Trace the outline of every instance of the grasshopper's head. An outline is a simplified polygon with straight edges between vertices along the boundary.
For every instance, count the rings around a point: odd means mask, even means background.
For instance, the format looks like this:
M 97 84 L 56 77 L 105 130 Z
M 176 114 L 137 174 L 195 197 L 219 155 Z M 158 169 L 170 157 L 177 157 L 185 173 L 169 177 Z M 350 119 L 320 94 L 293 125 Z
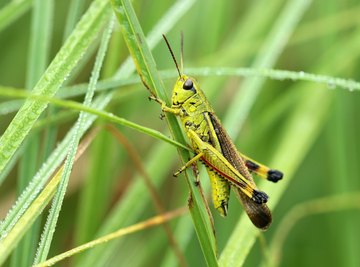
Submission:
M 164 34 L 163 37 L 167 45 L 172 57 L 176 67 L 179 77 L 176 82 L 173 90 L 172 97 L 172 105 L 178 106 L 183 104 L 183 103 L 194 95 L 198 93 L 198 85 L 195 79 L 184 74 L 183 73 L 183 35 L 181 32 L 181 59 L 180 64 L 181 62 L 180 69 L 173 52 L 169 43 Z
M 172 98 L 172 104 L 175 105 L 180 105 L 197 93 L 197 89 L 198 87 L 197 83 L 195 79 L 186 75 L 182 74 L 177 80 L 173 89 Z

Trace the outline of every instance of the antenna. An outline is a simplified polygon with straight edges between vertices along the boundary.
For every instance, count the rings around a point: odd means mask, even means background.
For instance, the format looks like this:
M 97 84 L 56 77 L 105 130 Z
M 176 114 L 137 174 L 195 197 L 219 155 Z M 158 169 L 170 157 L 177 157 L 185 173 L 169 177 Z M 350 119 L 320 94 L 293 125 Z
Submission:
M 184 66 L 183 57 L 184 48 L 183 50 L 184 46 L 184 36 L 182 30 L 181 32 L 181 36 L 180 36 L 181 38 L 180 43 L 181 41 L 181 45 L 180 50 L 181 48 L 180 55 L 180 69 L 182 73 L 184 69 L 183 70 Z
M 179 74 L 179 77 L 181 77 L 181 73 L 177 62 L 173 52 L 169 43 L 165 35 L 163 33 L 162 35 L 165 41 L 170 52 L 174 62 L 177 70 Z

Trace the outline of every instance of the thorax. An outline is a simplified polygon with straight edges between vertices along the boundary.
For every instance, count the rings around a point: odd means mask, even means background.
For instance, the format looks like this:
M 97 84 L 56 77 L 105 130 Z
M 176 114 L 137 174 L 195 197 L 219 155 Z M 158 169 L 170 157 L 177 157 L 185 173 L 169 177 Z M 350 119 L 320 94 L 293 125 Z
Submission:
M 203 141 L 208 142 L 209 140 L 209 126 L 206 121 L 205 118 L 209 112 L 213 112 L 212 108 L 204 97 L 198 94 L 196 94 L 188 99 L 180 106 L 176 107 L 182 110 L 180 117 L 182 123 L 187 134 L 190 129 L 197 133 L 198 135 Z

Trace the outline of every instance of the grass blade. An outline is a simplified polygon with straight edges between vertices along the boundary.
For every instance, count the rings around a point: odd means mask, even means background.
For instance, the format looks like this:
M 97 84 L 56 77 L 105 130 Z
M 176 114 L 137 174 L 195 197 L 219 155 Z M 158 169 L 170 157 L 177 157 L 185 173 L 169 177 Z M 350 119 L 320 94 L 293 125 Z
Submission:
M 81 112 L 75 127 L 76 130 L 73 135 L 67 158 L 65 162 L 64 169 L 59 186 L 55 195 L 45 227 L 41 239 L 39 247 L 34 263 L 36 264 L 42 261 L 46 260 L 48 254 L 55 229 L 66 191 L 68 182 L 75 159 L 77 149 L 81 136 L 81 130 L 84 126 L 84 113 Z M 89 88 L 84 101 L 84 106 L 90 106 L 94 93 L 97 81 L 99 77 L 101 68 L 113 27 L 113 22 L 111 21 L 108 26 L 103 35 L 99 50 L 96 59 L 92 75 L 90 79 Z
M 50 201 L 55 191 L 61 176 L 61 171 L 59 171 L 56 176 L 52 179 L 46 187 L 39 195 L 29 207 L 23 215 L 18 219 L 14 225 L 13 229 L 5 236 L 1 239 L 0 244 L 0 264 L 3 264 L 7 257 L 15 246 L 19 242 L 21 238 L 34 222 L 41 213 L 45 207 Z
M 75 130 L 74 126 L 68 133 L 63 140 L 57 147 L 43 164 L 40 169 L 26 188 L 17 200 L 14 206 L 10 210 L 0 225 L 0 241 L 5 238 L 17 222 L 24 212 L 28 209 L 32 202 L 37 196 L 43 187 L 50 176 L 62 162 L 65 158 L 67 149 L 70 145 L 71 138 Z M 98 108 L 103 108 L 110 100 L 111 96 L 105 95 L 101 97 L 94 101 L 94 105 Z M 95 120 L 96 116 L 87 114 L 86 117 L 86 123 L 83 128 L 82 135 L 88 129 Z
M 27 73 L 26 86 L 27 90 L 31 90 L 44 72 L 48 63 L 49 57 L 49 50 L 51 39 L 53 12 L 53 0 L 49 0 L 44 3 L 40 0 L 34 0 L 33 7 L 33 12 L 31 28 L 32 35 L 31 35 Z M 23 191 L 31 180 L 37 169 L 39 164 L 38 159 L 38 154 L 40 150 L 40 135 L 37 133 L 33 133 L 24 143 L 24 149 L 19 166 L 18 189 L 19 194 Z M 38 219 L 24 237 L 14 252 L 11 259 L 11 265 L 15 267 L 30 266 L 35 254 L 36 244 L 39 237 L 40 222 Z
M 138 71 L 144 82 L 148 85 L 150 90 L 155 90 L 151 93 L 156 95 L 162 99 L 166 99 L 166 93 L 156 69 L 154 60 L 145 42 L 144 34 L 143 33 L 134 11 L 129 1 L 119 1 L 115 0 L 111 2 L 114 6 L 114 10 L 120 22 L 123 34 Z M 192 202 L 190 208 L 197 234 L 207 262 L 209 266 L 217 266 L 216 253 L 216 246 L 210 220 L 207 216 L 206 209 L 202 200 L 199 192 L 189 176 L 186 178 L 191 191 L 191 198 Z M 168 123 L 175 140 L 180 141 L 180 143 L 184 143 L 184 138 L 175 117 L 167 114 Z M 190 154 L 180 151 L 181 158 L 185 162 Z M 186 171 L 188 176 L 191 171 Z
M 33 90 L 33 93 L 37 95 L 49 96 L 50 97 L 54 95 L 94 39 L 109 15 L 109 9 L 108 2 L 104 0 L 95 0 L 92 4 L 88 11 L 83 17 L 72 34 L 59 52 Z M 26 101 L 6 130 L 0 139 L 0 173 L 2 171 L 10 159 L 21 144 L 42 112 L 47 106 L 47 102 L 37 102 L 31 99 Z
M 44 189 L 35 199 L 31 204 L 15 223 L 13 229 L 9 232 L 4 235 L 0 241 L 0 265 L 4 262 L 12 250 L 20 240 L 21 238 L 31 226 L 49 202 L 55 193 L 61 178 L 64 169 L 63 165 L 56 173 L 49 183 L 48 183 Z M 91 135 L 89 139 L 84 141 L 75 158 L 78 159 L 86 149 L 90 142 Z

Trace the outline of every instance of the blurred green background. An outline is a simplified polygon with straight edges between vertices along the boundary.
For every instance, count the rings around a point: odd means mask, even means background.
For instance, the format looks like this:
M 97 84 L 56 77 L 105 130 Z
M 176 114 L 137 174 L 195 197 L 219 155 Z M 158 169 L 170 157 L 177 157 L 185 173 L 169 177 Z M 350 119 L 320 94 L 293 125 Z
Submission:
M 273 225 L 255 243 L 245 261 L 244 266 L 258 266 L 273 256 L 274 238 L 293 222 L 293 228 L 285 234 L 281 254 L 280 266 L 360 266 L 359 212 L 360 100 L 359 92 L 323 84 L 294 80 L 277 80 L 264 78 L 259 89 L 244 96 L 254 97 L 254 101 L 243 99 L 250 106 L 239 126 L 239 136 L 234 140 L 239 150 L 257 160 L 285 172 L 284 181 L 274 184 L 261 183 L 259 187 L 274 193 L 277 205 L 273 209 Z M 165 18 L 176 23 L 166 34 L 178 57 L 180 32 L 185 33 L 184 56 L 185 68 L 208 67 L 243 67 L 270 68 L 312 73 L 359 80 L 360 32 L 360 3 L 354 0 L 336 1 L 297 1 L 273 0 L 213 1 L 188 1 L 188 8 L 179 20 Z M 90 147 L 75 165 L 49 256 L 53 256 L 96 237 L 154 216 L 156 212 L 136 166 L 127 152 L 110 133 L 102 129 Z M 63 262 L 59 266 L 178 266 L 162 226 L 139 232 L 89 251 Z M 158 140 L 124 127 L 116 126 L 135 148 L 156 188 L 166 211 L 186 205 L 189 192 L 184 178 L 173 179 L 172 174 L 179 166 L 176 149 Z M 0 38 L 0 86 L 27 88 L 28 61 L 31 55 L 29 45 L 31 37 L 32 1 L 23 1 L 28 3 L 18 18 L 1 27 Z M 140 83 L 130 86 L 114 88 L 115 96 L 105 110 L 134 122 L 168 134 L 166 124 L 159 119 L 160 110 L 158 105 L 147 100 L 148 93 Z M 231 121 L 224 117 L 235 94 L 251 87 L 251 77 L 210 76 L 204 74 L 197 78 L 226 127 Z M 55 138 L 49 151 L 61 140 L 76 120 L 78 113 L 56 107 L 52 114 L 56 115 L 53 123 L 29 134 L 41 136 L 33 162 L 30 179 L 48 155 L 44 143 L 50 130 Z M 170 223 L 189 266 L 205 266 L 205 262 L 188 213 L 184 218 L 174 220 Z M 73 2 L 83 2 L 80 6 L 80 14 L 86 11 L 91 1 L 54 0 L 48 64 L 53 59 L 66 38 L 65 27 Z M 174 1 L 144 1 L 133 3 L 144 32 L 148 34 L 169 9 L 174 7 Z M 232 197 L 227 218 L 221 218 L 209 203 L 213 214 L 220 256 L 242 213 L 241 205 Z M 102 79 L 111 77 L 129 54 L 123 41 L 117 21 L 102 72 Z M 22 185 L 17 180 L 21 172 L 21 163 L 17 163 L 0 186 L 0 219 L 5 217 Z M 96 44 L 66 83 L 70 85 L 88 82 L 95 57 Z M 22 250 L 6 262 L 7 266 L 28 266 L 32 261 L 37 242 L 32 240 L 27 250 Z M 320 206 L 317 213 L 307 207 L 299 220 L 291 221 L 298 205 L 324 197 L 340 207 Z M 174 70 L 174 64 L 163 41 L 152 50 L 159 69 Z M 11 99 L 0 96 L 1 134 L 5 130 L 16 112 L 8 112 Z M 164 81 L 170 94 L 175 78 Z M 282 182 L 287 189 L 283 192 L 276 192 L 276 188 Z M 3 11 L 11 1 L 1 0 L 0 7 Z M 210 197 L 205 175 L 202 180 L 206 193 Z M 41 233 L 39 222 L 37 228 L 32 230 L 35 237 Z M 285 16 L 296 20 L 285 25 Z M 106 121 L 97 121 L 95 125 L 105 125 Z M 272 40 L 282 36 L 277 43 Z M 82 96 L 72 99 L 82 101 Z M 27 259 L 18 262 L 18 257 Z

